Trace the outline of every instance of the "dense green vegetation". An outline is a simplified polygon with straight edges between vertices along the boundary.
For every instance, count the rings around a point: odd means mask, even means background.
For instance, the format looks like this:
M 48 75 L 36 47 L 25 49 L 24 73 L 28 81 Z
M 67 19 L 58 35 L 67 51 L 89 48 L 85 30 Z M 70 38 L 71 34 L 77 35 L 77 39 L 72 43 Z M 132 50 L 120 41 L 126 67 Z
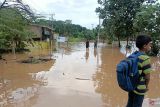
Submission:
M 72 24 L 72 21 L 70 20 L 62 21 L 58 20 L 60 21 L 54 21 L 43 19 L 37 19 L 37 21 L 36 19 L 34 23 L 36 24 L 50 26 L 51 28 L 52 26 L 55 32 L 60 34 L 61 35 L 74 38 L 79 38 L 94 39 L 96 37 L 96 33 L 93 32 L 93 31 L 79 25 Z
M 43 19 L 38 19 L 38 18 L 34 20 L 26 19 L 27 14 L 22 13 L 22 12 L 15 8 L 1 8 L 0 11 L 0 53 L 8 50 L 14 52 L 18 50 L 21 50 L 25 48 L 25 43 L 31 40 L 34 35 L 28 30 L 28 26 L 31 22 L 32 23 L 44 26 L 49 26 L 53 28 L 54 30 L 54 32 L 58 33 L 61 35 L 66 36 L 70 38 L 69 40 L 72 41 L 78 41 L 81 39 L 94 39 L 95 37 L 95 33 L 94 35 L 93 31 L 79 25 L 72 24 L 71 21 L 72 20 L 60 21 L 54 21 Z
M 159 44 L 160 38 L 159 33 L 160 35 L 160 4 L 157 2 L 153 0 L 117 0 L 98 0 L 99 7 L 95 9 L 97 13 L 98 13 L 100 18 L 103 19 L 102 27 L 99 30 L 99 26 L 91 30 L 86 28 L 79 25 L 74 24 L 73 25 L 71 20 L 62 21 L 58 20 L 46 20 L 45 18 L 39 17 L 37 16 L 32 19 L 30 18 L 27 19 L 28 15 L 24 12 L 19 10 L 16 8 L 0 8 L 0 51 L 3 50 L 7 49 L 12 50 L 24 49 L 26 41 L 29 41 L 33 35 L 28 29 L 28 26 L 30 23 L 44 26 L 48 26 L 54 29 L 54 32 L 59 34 L 60 35 L 68 37 L 70 41 L 78 41 L 88 39 L 97 39 L 97 35 L 99 34 L 100 39 L 104 40 L 108 40 L 108 43 L 112 43 L 112 41 L 119 41 L 119 47 L 120 45 L 120 41 L 122 40 L 126 40 L 127 42 L 127 46 L 129 45 L 128 41 L 133 40 L 135 40 L 136 35 L 141 34 L 147 34 L 151 36 L 153 40 L 153 43 L 152 54 L 155 55 L 158 53 L 160 48 L 158 44 Z
M 147 0 L 149 1 L 143 0 L 98 0 L 98 4 L 100 5 L 97 9 L 96 7 L 96 12 L 98 13 L 100 18 L 103 19 L 103 26 L 104 28 L 100 31 L 106 32 L 106 36 L 109 40 L 110 42 L 114 40 L 118 40 L 119 42 L 119 48 L 120 46 L 120 41 L 122 40 L 126 40 L 127 42 L 127 46 L 129 45 L 128 42 L 130 40 L 135 40 L 136 35 L 139 34 L 147 34 L 151 36 L 153 40 L 153 48 L 152 53 L 156 55 L 158 52 L 159 48 L 156 42 L 158 40 L 160 40 L 159 31 L 160 33 L 160 4 L 158 3 L 154 0 Z
M 1 49 L 5 50 L 9 49 L 11 50 L 20 49 L 25 47 L 24 41 L 26 41 L 30 38 L 28 37 L 32 34 L 27 30 L 27 25 L 28 23 L 19 12 L 17 9 L 13 8 L 6 8 L 8 9 L 2 8 L 4 9 L 0 9 L 0 49 L 3 50 Z

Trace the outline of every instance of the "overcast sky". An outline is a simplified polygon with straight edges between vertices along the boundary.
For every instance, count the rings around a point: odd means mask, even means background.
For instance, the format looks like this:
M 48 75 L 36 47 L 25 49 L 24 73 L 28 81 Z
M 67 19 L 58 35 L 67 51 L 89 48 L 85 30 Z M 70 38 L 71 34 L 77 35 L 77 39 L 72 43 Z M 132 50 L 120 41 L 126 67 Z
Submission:
M 54 17 L 57 20 L 62 20 L 64 21 L 68 19 L 72 20 L 73 25 L 74 24 L 78 24 L 84 27 L 90 28 L 91 29 L 92 27 L 96 27 L 98 23 L 98 17 L 95 12 L 96 7 L 98 7 L 98 5 L 97 0 L 21 0 L 25 3 L 29 5 L 30 5 L 30 7 L 34 9 L 39 13 L 55 14 Z

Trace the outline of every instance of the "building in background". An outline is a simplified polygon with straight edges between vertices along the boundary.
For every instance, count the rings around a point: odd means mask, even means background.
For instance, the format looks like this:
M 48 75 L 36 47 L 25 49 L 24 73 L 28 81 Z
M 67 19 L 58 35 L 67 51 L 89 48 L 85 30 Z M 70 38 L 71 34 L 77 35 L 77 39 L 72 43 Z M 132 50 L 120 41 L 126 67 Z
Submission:
M 30 31 L 33 32 L 34 36 L 32 38 L 33 40 L 38 41 L 42 41 L 53 40 L 54 36 L 54 30 L 52 28 L 45 26 L 38 25 L 34 24 L 31 24 L 30 27 Z

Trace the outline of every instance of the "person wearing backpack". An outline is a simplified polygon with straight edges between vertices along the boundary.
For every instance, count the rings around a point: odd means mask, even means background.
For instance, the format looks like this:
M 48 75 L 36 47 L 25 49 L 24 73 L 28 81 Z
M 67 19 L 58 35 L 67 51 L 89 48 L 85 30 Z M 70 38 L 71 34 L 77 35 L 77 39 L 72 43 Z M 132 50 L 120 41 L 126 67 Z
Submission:
M 145 94 L 149 89 L 148 85 L 150 80 L 150 74 L 152 70 L 151 69 L 150 59 L 148 55 L 145 53 L 151 50 L 151 41 L 152 41 L 150 37 L 146 35 L 139 35 L 138 37 L 137 35 L 136 42 L 136 46 L 139 50 L 138 52 L 142 53 L 138 56 L 138 69 L 139 75 L 140 75 L 138 79 L 139 79 L 135 89 L 133 91 L 129 91 L 128 94 L 128 99 L 127 106 L 125 107 L 142 107 L 142 105 L 144 98 Z

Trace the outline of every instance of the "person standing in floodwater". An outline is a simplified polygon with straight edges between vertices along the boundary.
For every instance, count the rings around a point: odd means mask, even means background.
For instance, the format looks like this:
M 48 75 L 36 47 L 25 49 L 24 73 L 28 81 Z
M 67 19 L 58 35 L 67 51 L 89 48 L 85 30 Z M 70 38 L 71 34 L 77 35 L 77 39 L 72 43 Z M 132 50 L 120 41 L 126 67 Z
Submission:
M 97 48 L 97 40 L 95 40 L 94 44 L 94 48 Z
M 89 50 L 89 40 L 87 38 L 86 45 L 86 51 Z
M 144 97 L 149 88 L 148 86 L 150 79 L 151 68 L 150 57 L 145 53 L 151 50 L 151 41 L 152 41 L 150 37 L 146 35 L 139 35 L 136 39 L 136 46 L 139 50 L 139 52 L 144 53 L 138 57 L 139 60 L 138 65 L 138 69 L 139 73 L 141 76 L 139 78 L 139 82 L 135 90 L 130 92 L 128 92 L 128 102 L 126 107 L 142 107 L 142 102 L 143 104 Z

